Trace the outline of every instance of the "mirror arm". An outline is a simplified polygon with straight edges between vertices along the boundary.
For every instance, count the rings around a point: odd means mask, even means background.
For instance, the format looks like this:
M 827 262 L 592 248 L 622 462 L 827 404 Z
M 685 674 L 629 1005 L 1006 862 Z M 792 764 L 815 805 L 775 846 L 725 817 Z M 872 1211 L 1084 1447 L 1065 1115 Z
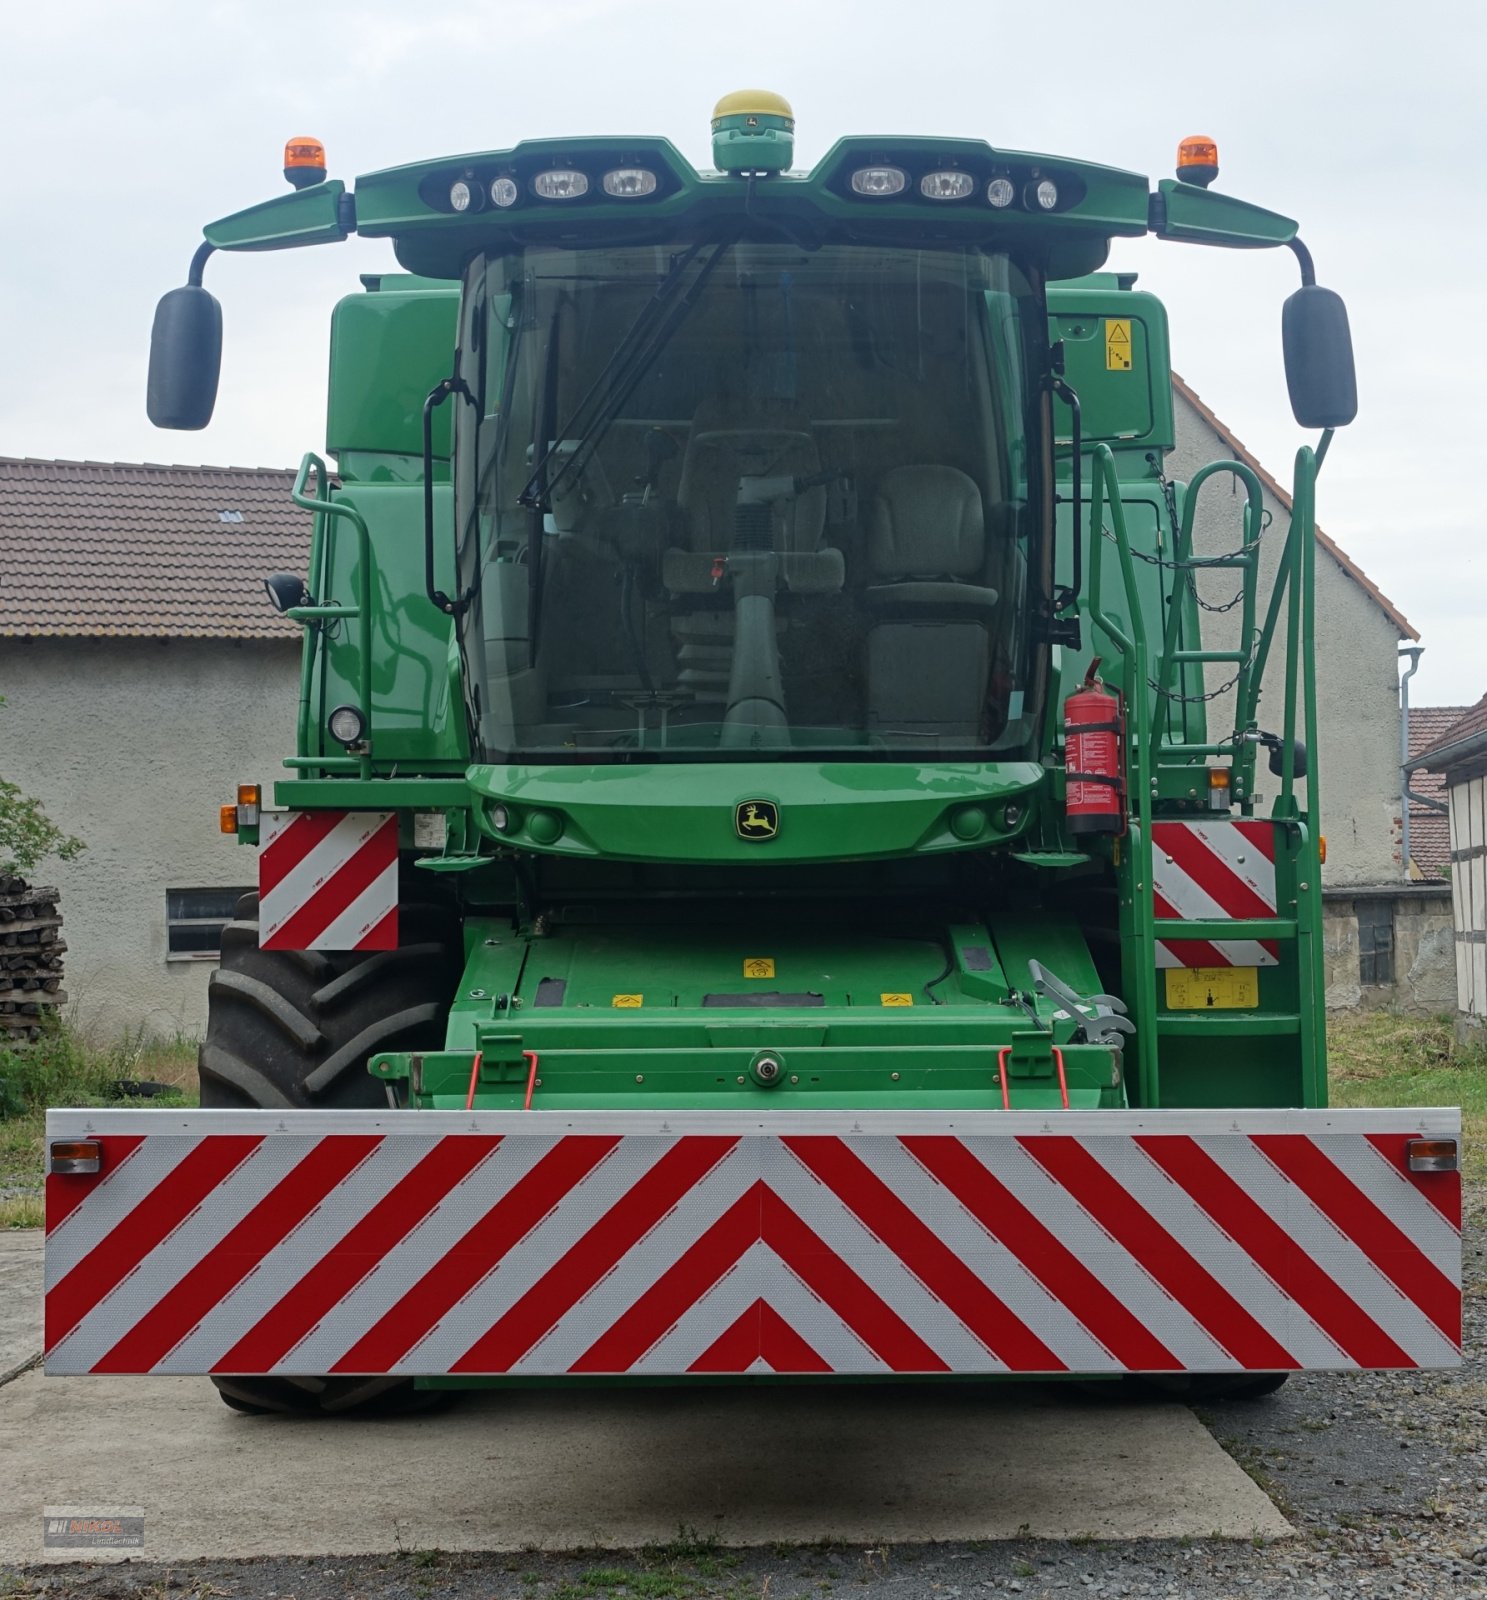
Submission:
M 1314 262 L 1309 250 L 1299 237 L 1295 236 L 1288 241 L 1288 246 L 1296 257 L 1300 268 L 1302 286 L 1314 286 L 1316 282 Z
M 217 247 L 209 242 L 203 242 L 193 255 L 188 272 L 187 285 L 191 287 L 202 287 L 203 274 L 207 260 L 215 253 Z

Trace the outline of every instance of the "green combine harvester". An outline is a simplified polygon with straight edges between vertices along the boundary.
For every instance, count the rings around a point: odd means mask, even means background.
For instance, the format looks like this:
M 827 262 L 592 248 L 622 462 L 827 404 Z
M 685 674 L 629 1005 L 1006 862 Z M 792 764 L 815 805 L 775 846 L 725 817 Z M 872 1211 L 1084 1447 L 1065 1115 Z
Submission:
M 1184 142 L 1175 182 L 956 138 L 845 137 L 809 172 L 790 171 L 794 119 L 778 96 L 746 91 L 718 104 L 709 172 L 657 137 L 551 139 L 334 181 L 314 140 L 288 146 L 290 193 L 217 222 L 155 320 L 148 411 L 162 428 L 204 428 L 216 397 L 222 314 L 201 281 L 209 256 L 385 237 L 403 271 L 370 277 L 332 316 L 326 462 L 306 455 L 293 497 L 315 519 L 307 573 L 269 576 L 269 600 L 304 631 L 296 748 L 272 794 L 245 783 L 222 826 L 259 851 L 260 888 L 226 929 L 201 1056 L 201 1111 L 57 1113 L 51 1129 L 48 1370 L 208 1373 L 240 1410 L 386 1408 L 450 1387 L 532 1382 L 1064 1375 L 1253 1395 L 1300 1368 L 1444 1366 L 1460 1359 L 1458 1120 L 1452 1111 L 1327 1112 L 1313 619 L 1314 481 L 1329 440 L 1357 409 L 1347 318 L 1287 218 L 1217 192 L 1214 145 Z M 1260 583 L 1261 484 L 1229 459 L 1180 484 L 1163 471 L 1175 440 L 1166 319 L 1159 301 L 1102 268 L 1113 238 L 1181 243 L 1294 252 L 1302 283 L 1284 306 L 1285 367 L 1297 422 L 1324 431 L 1295 457 L 1294 510 L 1272 582 Z M 1232 551 L 1194 553 L 1200 490 L 1215 475 L 1247 508 Z M 1222 648 L 1203 642 L 1196 578 L 1220 571 L 1237 591 Z M 1260 705 L 1267 662 L 1284 660 L 1282 698 Z

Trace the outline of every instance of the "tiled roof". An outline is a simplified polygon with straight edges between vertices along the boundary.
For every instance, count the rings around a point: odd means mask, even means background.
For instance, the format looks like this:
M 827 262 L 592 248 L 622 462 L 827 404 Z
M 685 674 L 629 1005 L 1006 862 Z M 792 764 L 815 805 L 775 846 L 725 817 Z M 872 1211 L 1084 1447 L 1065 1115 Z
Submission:
M 299 629 L 272 611 L 261 580 L 274 571 L 305 571 L 312 519 L 289 499 L 294 474 L 286 469 L 223 468 L 0 458 L 0 637 L 85 637 L 295 639 Z
M 1439 876 L 1449 863 L 1449 828 L 1447 812 L 1432 810 L 1412 798 L 1410 802 L 1410 857 L 1426 879 Z M 1463 706 L 1412 706 L 1409 711 L 1409 753 L 1412 760 L 1437 742 L 1471 708 Z M 1414 770 L 1410 776 L 1411 794 L 1436 799 L 1444 806 L 1446 802 L 1445 774 Z
M 1429 764 L 1432 771 L 1445 773 L 1457 760 L 1487 752 L 1487 694 L 1482 699 L 1466 711 L 1414 759 Z M 1460 746 L 1471 746 L 1469 750 L 1459 750 Z
M 1291 495 L 1175 371 L 1172 376 L 1173 389 L 1188 402 L 1233 450 L 1236 457 L 1254 470 L 1264 486 L 1289 513 L 1292 509 Z M 1316 531 L 1317 542 L 1370 596 L 1397 626 L 1402 637 L 1418 640 L 1419 634 L 1399 609 L 1319 526 Z

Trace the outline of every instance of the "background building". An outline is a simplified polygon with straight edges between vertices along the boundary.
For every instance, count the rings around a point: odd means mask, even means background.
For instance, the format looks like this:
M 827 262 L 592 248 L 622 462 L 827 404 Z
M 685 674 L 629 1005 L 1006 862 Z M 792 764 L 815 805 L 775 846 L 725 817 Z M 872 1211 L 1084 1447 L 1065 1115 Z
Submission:
M 1487 1023 L 1487 700 L 1487 695 L 1448 728 L 1417 758 L 1426 772 L 1443 776 L 1448 801 L 1450 881 L 1453 909 L 1458 1038 L 1480 1038 Z
M 299 630 L 271 610 L 260 581 L 273 570 L 304 571 L 311 520 L 289 501 L 292 472 L 0 459 L 0 696 L 0 772 L 43 800 L 56 823 L 88 844 L 80 860 L 43 869 L 63 889 L 71 1012 L 86 1029 L 103 1037 L 129 1030 L 196 1035 L 204 1023 L 206 974 L 234 898 L 254 880 L 254 856 L 217 832 L 217 809 L 240 779 L 272 783 L 292 745 L 299 659 Z M 1417 637 L 1407 620 L 1330 539 L 1320 534 L 1317 568 L 1318 670 L 1327 860 L 1329 1003 L 1396 1002 L 1449 1010 L 1453 968 L 1447 887 L 1407 888 L 1399 858 L 1399 708 L 1396 655 L 1400 639 Z M 1188 386 L 1176 380 L 1177 448 L 1166 464 L 1170 477 L 1188 478 L 1207 461 L 1228 456 L 1254 466 L 1265 488 L 1267 570 L 1272 572 L 1291 510 L 1288 495 Z M 1205 490 L 1197 527 L 1201 553 L 1237 546 L 1242 496 L 1224 479 Z M 1279 679 L 1267 679 L 1264 704 L 1280 707 Z M 1199 591 L 1221 603 L 1222 574 Z
M 0 772 L 43 801 L 55 823 L 88 845 L 78 861 L 43 865 L 36 877 L 61 886 L 69 1009 L 90 1032 L 106 1038 L 128 1031 L 195 1035 L 204 1021 L 206 975 L 234 898 L 256 877 L 253 853 L 219 834 L 216 814 L 240 778 L 270 781 L 291 740 L 298 688 L 299 630 L 272 611 L 260 582 L 269 571 L 304 569 L 311 519 L 292 505 L 288 471 L 0 460 L 0 722 Z

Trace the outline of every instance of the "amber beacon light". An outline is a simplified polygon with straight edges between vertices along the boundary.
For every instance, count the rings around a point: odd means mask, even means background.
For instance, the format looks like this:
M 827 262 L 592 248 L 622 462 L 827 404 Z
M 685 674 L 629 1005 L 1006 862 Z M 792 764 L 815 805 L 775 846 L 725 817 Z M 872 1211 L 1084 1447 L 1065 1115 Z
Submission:
M 324 146 L 319 140 L 306 137 L 294 137 L 285 144 L 283 170 L 286 180 L 297 189 L 308 187 L 323 181 L 326 176 L 326 159 Z
M 1209 137 L 1198 135 L 1184 139 L 1178 146 L 1176 175 L 1180 181 L 1207 188 L 1219 175 L 1218 145 Z

